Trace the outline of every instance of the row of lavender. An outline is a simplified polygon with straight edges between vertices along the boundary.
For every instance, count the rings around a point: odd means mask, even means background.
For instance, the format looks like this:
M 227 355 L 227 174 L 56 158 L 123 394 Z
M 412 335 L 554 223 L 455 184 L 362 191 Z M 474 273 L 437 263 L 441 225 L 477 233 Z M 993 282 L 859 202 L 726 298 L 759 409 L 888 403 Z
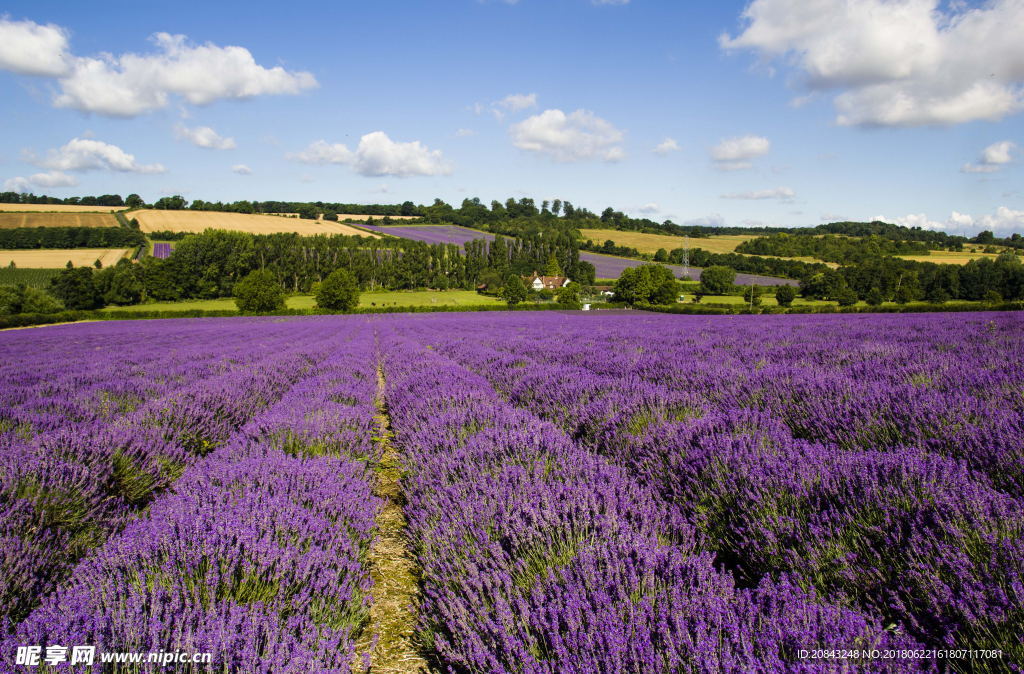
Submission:
M 77 449 L 71 454 L 43 433 L 20 448 L 35 453 L 38 462 L 21 469 L 5 460 L 2 470 L 23 480 L 47 473 L 46 461 L 77 460 L 78 481 L 53 479 L 35 500 L 16 489 L 8 500 L 29 514 L 63 509 L 55 494 L 71 495 L 89 505 L 104 503 L 105 512 L 87 508 L 76 523 L 50 522 L 51 540 L 93 532 L 92 545 L 55 555 L 44 586 L 14 588 L 28 610 L 39 604 L 21 623 L 7 616 L 1 672 L 12 666 L 18 645 L 90 644 L 102 651 L 197 651 L 213 653 L 218 668 L 231 671 L 347 671 L 354 662 L 353 636 L 364 626 L 371 580 L 363 567 L 379 503 L 369 488 L 378 449 L 375 444 L 376 350 L 371 331 L 356 324 L 321 321 L 252 323 L 197 322 L 187 328 L 205 330 L 206 347 L 217 342 L 225 355 L 245 344 L 245 365 L 141 403 L 138 409 L 111 419 L 105 435 L 81 435 L 88 424 L 60 430 Z M 175 460 L 179 468 L 149 488 L 142 503 L 109 491 L 124 444 L 117 433 L 153 441 L 133 456 L 145 467 Z M 194 343 L 169 324 L 150 337 Z M 74 326 L 64 337 L 92 337 L 93 326 Z M 28 527 L 5 514 L 5 528 Z M 39 579 L 39 569 L 26 569 L 21 576 Z M 100 546 L 74 567 L 76 558 L 94 546 Z M 40 550 L 48 541 L 29 539 Z
M 763 334 L 764 324 L 734 320 L 709 330 L 693 320 L 654 318 L 641 328 L 634 319 L 587 324 L 549 316 L 519 319 L 479 317 L 454 333 L 443 321 L 420 321 L 416 337 L 489 379 L 506 400 L 552 421 L 584 446 L 624 467 L 697 532 L 697 551 L 713 552 L 743 586 L 756 587 L 764 578 L 785 576 L 803 588 L 899 625 L 931 647 L 1003 648 L 1008 662 L 1024 657 L 1021 626 L 1024 622 L 1024 518 L 1018 480 L 1023 439 L 1021 398 L 1022 325 L 1015 316 L 994 316 L 950 322 L 946 318 L 876 319 L 851 325 L 820 318 L 779 320 L 772 338 Z M 866 440 L 870 418 L 886 430 Z
M 449 321 L 402 319 L 383 321 L 381 338 L 389 413 L 404 460 L 410 531 L 423 572 L 422 637 L 449 663 L 473 672 L 722 672 L 851 671 L 918 671 L 931 669 L 930 663 L 912 660 L 800 661 L 799 649 L 831 648 L 839 644 L 861 649 L 904 649 L 921 646 L 914 639 L 896 634 L 865 613 L 828 602 L 796 585 L 785 575 L 764 578 L 753 588 L 738 588 L 730 572 L 716 570 L 713 553 L 702 549 L 701 533 L 652 487 L 537 416 L 502 399 L 488 380 L 432 349 L 446 332 L 470 352 L 478 339 L 522 326 L 519 318 L 467 322 L 463 316 L 456 327 Z
M 61 581 L 79 558 L 137 515 L 154 497 L 172 484 L 191 463 L 228 439 L 251 416 L 284 393 L 313 364 L 327 356 L 316 331 L 306 326 L 254 345 L 246 335 L 197 324 L 201 342 L 188 336 L 187 327 L 151 324 L 132 331 L 112 330 L 110 326 L 52 330 L 41 335 L 22 333 L 9 340 L 4 371 L 6 405 L 0 413 L 8 429 L 0 435 L 0 572 L 6 580 L 0 598 L 0 617 L 17 622 Z M 143 370 L 132 363 L 153 356 L 153 365 Z

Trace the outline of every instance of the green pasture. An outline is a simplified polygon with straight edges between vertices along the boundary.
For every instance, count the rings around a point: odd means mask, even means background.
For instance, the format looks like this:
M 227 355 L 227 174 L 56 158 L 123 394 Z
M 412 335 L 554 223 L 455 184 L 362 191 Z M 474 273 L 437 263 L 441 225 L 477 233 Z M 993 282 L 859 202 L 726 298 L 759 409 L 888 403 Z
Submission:
M 360 297 L 360 306 L 368 308 L 393 306 L 404 307 L 433 306 L 472 306 L 492 304 L 497 305 L 505 303 L 492 297 L 481 295 L 473 291 L 455 290 L 457 291 L 410 291 L 388 292 L 363 292 Z M 188 300 L 176 302 L 157 302 L 123 307 L 109 306 L 101 311 L 168 311 L 191 310 L 235 310 L 236 306 L 232 297 L 206 300 Z M 317 302 L 312 295 L 296 295 L 287 298 L 286 304 L 289 309 L 312 309 Z

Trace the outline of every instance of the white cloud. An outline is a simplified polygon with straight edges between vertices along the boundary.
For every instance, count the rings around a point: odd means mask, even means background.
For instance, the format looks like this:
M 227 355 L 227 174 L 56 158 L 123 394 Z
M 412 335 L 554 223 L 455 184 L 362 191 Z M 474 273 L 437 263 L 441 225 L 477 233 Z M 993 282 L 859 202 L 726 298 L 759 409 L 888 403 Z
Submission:
M 3 19 L 0 23 L 0 68 L 21 74 L 56 78 L 60 89 L 53 97 L 54 106 L 118 117 L 130 117 L 166 107 L 171 104 L 171 96 L 177 96 L 194 105 L 205 105 L 220 99 L 245 99 L 260 95 L 293 94 L 318 86 L 316 79 L 309 72 L 290 72 L 279 66 L 268 69 L 258 65 L 250 52 L 241 46 L 191 45 L 185 36 L 156 33 L 151 38 L 157 49 L 156 53 L 142 54 L 125 53 L 118 57 L 104 52 L 97 57 L 78 57 L 69 52 L 67 31 L 54 25 L 40 26 L 30 21 L 14 22 Z
M 455 133 L 455 137 L 468 137 L 480 135 L 477 132 L 467 128 L 461 128 Z
M 768 154 L 770 150 L 770 142 L 768 138 L 751 135 L 721 140 L 720 144 L 712 148 L 709 152 L 714 163 L 716 169 L 726 171 L 748 169 L 753 167 L 751 160 Z
M 671 152 L 682 151 L 675 140 L 669 137 L 665 137 L 661 143 L 651 152 L 663 156 L 664 156 Z
M 531 107 L 536 107 L 537 103 L 537 93 L 532 93 L 528 95 L 518 94 L 512 94 L 495 104 L 513 113 Z
M 1024 109 L 1024 4 L 1019 0 L 990 0 L 973 7 L 964 2 L 950 2 L 946 10 L 940 9 L 938 0 L 817 0 L 808 3 L 789 0 L 753 0 L 741 14 L 746 27 L 735 39 L 724 33 L 719 39 L 721 49 L 753 49 L 765 64 L 779 59 L 794 67 L 796 84 L 809 91 L 835 91 L 836 122 L 840 125 L 873 126 L 953 125 L 974 120 L 996 121 Z
M 60 171 L 52 170 L 45 173 L 40 173 L 34 174 L 29 177 L 29 181 L 34 184 L 41 187 L 69 187 L 78 185 L 78 180 L 74 177 Z
M 757 191 L 745 191 L 737 193 L 723 193 L 719 198 L 729 199 L 752 200 L 780 199 L 787 200 L 795 197 L 795 191 L 787 187 L 781 187 L 777 188 Z
M 211 127 L 203 126 L 190 129 L 180 124 L 175 127 L 175 134 L 178 139 L 184 139 L 188 140 L 198 147 L 210 149 L 229 150 L 237 147 L 233 137 L 226 138 L 220 137 Z
M 397 177 L 448 175 L 453 171 L 451 164 L 443 159 L 440 150 L 431 151 L 417 141 L 404 143 L 394 142 L 383 132 L 379 131 L 362 136 L 358 147 L 354 153 L 342 144 L 330 145 L 322 140 L 314 143 L 306 150 L 286 155 L 288 159 L 311 164 L 349 164 L 355 172 L 365 176 L 382 176 L 389 175 Z
M 637 212 L 644 214 L 655 214 L 660 211 L 658 203 L 651 202 L 637 209 Z
M 1020 232 L 1024 232 L 1024 211 L 1018 211 L 1003 207 L 999 207 L 994 215 L 986 215 L 975 221 L 975 225 L 980 229 L 985 229 L 998 233 L 1008 234 L 1013 231 Z
M 309 164 L 351 164 L 354 160 L 354 154 L 343 144 L 329 144 L 321 140 L 313 143 L 306 150 L 284 155 L 288 159 Z
M 17 192 L 30 192 L 30 184 L 28 180 L 23 177 L 15 177 L 5 181 L 4 186 L 4 191 Z
M 929 221 L 925 214 L 909 214 L 903 217 L 898 217 L 890 221 L 897 225 L 910 228 L 919 227 L 925 230 L 944 230 L 946 226 L 944 223 Z
M 710 215 L 702 218 L 689 220 L 682 223 L 682 226 L 705 226 L 720 227 L 725 225 L 725 218 L 716 212 Z
M 45 157 L 39 157 L 30 151 L 23 152 L 23 159 L 30 164 L 59 171 L 76 171 L 105 170 L 113 172 L 125 172 L 150 174 L 164 173 L 166 169 L 160 164 L 142 165 L 136 162 L 134 155 L 126 153 L 117 146 L 94 140 L 76 138 L 58 150 L 50 149 Z
M 581 109 L 567 115 L 562 110 L 552 109 L 510 126 L 509 131 L 515 146 L 523 150 L 548 155 L 558 162 L 569 162 L 599 158 L 608 162 L 622 161 L 627 156 L 620 144 L 624 139 L 624 132 L 615 128 L 612 124 Z
M 1012 155 L 1019 148 L 1016 144 L 1008 140 L 992 144 L 983 150 L 978 160 L 974 163 L 968 163 L 963 165 L 960 170 L 966 173 L 991 173 L 999 171 L 1002 166 L 1010 163 L 1013 159 Z
M 231 167 L 232 172 L 242 175 L 251 175 L 252 171 L 249 167 L 243 164 L 238 164 Z
M 69 71 L 68 36 L 67 30 L 52 24 L 42 26 L 29 21 L 14 22 L 2 17 L 0 21 L 0 69 L 23 75 L 46 77 L 59 77 Z

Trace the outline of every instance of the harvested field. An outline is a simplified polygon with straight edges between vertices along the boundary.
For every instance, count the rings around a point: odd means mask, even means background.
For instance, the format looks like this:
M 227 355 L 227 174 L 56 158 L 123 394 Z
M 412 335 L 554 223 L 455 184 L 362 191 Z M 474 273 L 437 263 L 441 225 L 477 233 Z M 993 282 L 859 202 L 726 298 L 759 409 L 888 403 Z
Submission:
M 116 227 L 120 224 L 115 216 L 109 213 L 86 212 L 34 213 L 22 213 L 0 212 L 0 229 L 28 227 Z
M 668 251 L 684 246 L 683 237 L 612 230 L 598 229 L 580 229 L 583 239 L 589 239 L 599 244 L 611 239 L 617 245 L 635 248 L 641 253 L 655 254 L 659 248 L 664 248 Z M 757 237 L 753 235 L 723 235 L 706 238 L 690 238 L 690 244 L 691 250 L 699 248 L 712 253 L 734 253 L 736 246 L 746 241 Z
M 0 212 L 57 213 L 104 213 L 108 214 L 112 211 L 122 211 L 127 210 L 125 206 L 117 207 L 60 205 L 38 204 L 20 204 L 0 203 Z
M 66 249 L 44 250 L 0 250 L 0 266 L 8 267 L 12 260 L 18 268 L 47 268 L 52 269 L 65 267 L 69 260 L 76 266 L 87 266 L 93 264 L 98 258 L 105 267 L 114 264 L 130 250 L 122 248 L 120 249 Z
M 138 219 L 143 232 L 173 231 L 198 233 L 210 228 L 245 232 L 253 234 L 289 233 L 293 232 L 307 236 L 317 234 L 334 234 L 375 236 L 338 222 L 317 221 L 269 215 L 262 215 L 201 211 L 170 211 L 144 210 L 133 213 L 134 217 Z
M 990 254 L 963 252 L 931 251 L 930 255 L 907 255 L 895 256 L 902 259 L 921 262 L 930 262 L 940 264 L 953 264 L 964 265 L 973 260 L 987 258 L 994 260 L 999 256 L 996 254 Z
M 348 214 L 338 214 L 339 221 L 340 220 L 350 219 L 354 221 L 365 221 L 371 217 L 378 223 L 386 216 L 380 216 L 374 215 L 375 216 Z M 391 220 L 410 220 L 418 218 L 420 216 L 397 216 L 393 215 L 391 216 L 387 216 Z

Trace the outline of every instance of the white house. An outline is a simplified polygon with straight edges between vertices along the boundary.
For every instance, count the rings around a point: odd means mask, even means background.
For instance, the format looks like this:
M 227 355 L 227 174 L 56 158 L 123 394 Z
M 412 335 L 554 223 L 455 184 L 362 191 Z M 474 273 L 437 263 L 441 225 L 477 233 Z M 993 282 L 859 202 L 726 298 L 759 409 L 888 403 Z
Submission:
M 523 280 L 526 285 L 536 291 L 545 290 L 556 290 L 567 286 L 571 281 L 566 277 L 557 277 L 539 276 L 535 274 L 533 277 L 523 277 Z

